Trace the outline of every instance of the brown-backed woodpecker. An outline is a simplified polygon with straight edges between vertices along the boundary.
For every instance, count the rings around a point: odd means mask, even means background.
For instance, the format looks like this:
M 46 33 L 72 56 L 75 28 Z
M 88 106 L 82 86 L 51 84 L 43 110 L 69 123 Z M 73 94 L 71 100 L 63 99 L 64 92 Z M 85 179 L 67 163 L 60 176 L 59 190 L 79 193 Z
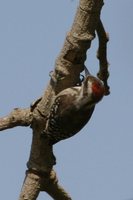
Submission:
M 88 73 L 81 84 L 81 86 L 77 86 L 69 88 L 66 89 L 62 91 L 57 95 L 51 108 L 49 116 L 47 121 L 46 128 L 42 133 L 42 136 L 47 137 L 48 137 L 51 144 L 54 144 L 60 141 L 68 138 L 71 137 L 80 131 L 86 124 L 90 119 L 94 110 L 96 104 L 103 98 L 104 94 L 104 86 L 102 82 L 97 78 L 93 76 L 88 72 Z

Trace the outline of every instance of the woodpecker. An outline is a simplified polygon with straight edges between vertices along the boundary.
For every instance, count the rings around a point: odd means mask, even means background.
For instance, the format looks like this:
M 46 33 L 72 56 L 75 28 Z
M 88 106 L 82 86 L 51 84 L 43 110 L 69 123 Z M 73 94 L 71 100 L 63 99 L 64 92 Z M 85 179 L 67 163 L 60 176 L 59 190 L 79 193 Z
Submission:
M 68 88 L 62 91 L 56 96 L 53 104 L 51 107 L 50 113 L 47 121 L 45 131 L 44 129 L 41 136 L 48 137 L 51 144 L 53 145 L 58 142 L 73 136 L 81 130 L 86 124 L 90 119 L 92 115 L 95 108 L 95 105 L 103 98 L 104 94 L 104 86 L 102 82 L 102 81 L 95 77 L 90 74 L 89 71 L 86 71 L 86 76 L 80 86 L 76 86 L 74 87 Z

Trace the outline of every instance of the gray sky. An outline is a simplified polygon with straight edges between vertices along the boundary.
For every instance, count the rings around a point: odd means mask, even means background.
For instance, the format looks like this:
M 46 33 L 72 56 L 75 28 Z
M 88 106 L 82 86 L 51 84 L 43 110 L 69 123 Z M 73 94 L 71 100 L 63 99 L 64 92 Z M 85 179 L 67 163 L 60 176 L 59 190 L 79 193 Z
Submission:
M 94 114 L 90 122 L 79 134 L 72 138 L 59 143 L 54 148 L 55 154 L 57 158 L 57 165 L 55 166 L 60 182 L 71 195 L 73 200 L 124 200 L 133 199 L 133 133 L 132 129 L 133 119 L 133 94 L 132 96 L 133 86 L 132 80 L 133 72 L 133 57 L 132 53 L 133 49 L 133 0 L 119 0 L 115 1 L 107 0 L 102 10 L 102 17 L 106 30 L 110 35 L 110 41 L 108 45 L 108 58 L 110 65 L 110 77 L 109 82 L 111 89 L 111 95 L 104 98 L 102 102 L 98 104 Z M 78 4 L 77 0 L 59 0 L 55 1 L 33 0 L 0 0 L 0 89 L 1 93 L 0 102 L 0 116 L 7 115 L 14 107 L 28 107 L 32 101 L 41 96 L 46 86 L 49 79 L 48 73 L 53 69 L 55 59 L 58 55 L 63 44 L 66 34 L 69 30 Z M 1 160 L 0 167 L 0 199 L 8 200 L 9 199 L 13 200 L 18 199 L 23 180 L 27 162 L 29 155 L 32 135 L 30 128 L 16 128 L 0 132 L 0 156 Z M 97 48 L 97 38 L 92 42 L 92 47 L 88 52 L 88 57 L 86 64 L 89 68 L 91 72 L 95 74 L 98 70 L 98 62 L 95 56 Z M 38 199 L 50 200 L 46 193 L 41 193 Z

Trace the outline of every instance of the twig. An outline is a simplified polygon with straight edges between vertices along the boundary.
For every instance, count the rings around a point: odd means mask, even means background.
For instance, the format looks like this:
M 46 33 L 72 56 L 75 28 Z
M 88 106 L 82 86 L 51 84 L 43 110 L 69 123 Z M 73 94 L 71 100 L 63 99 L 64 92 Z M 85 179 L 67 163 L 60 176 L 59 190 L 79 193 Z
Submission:
M 110 89 L 109 91 L 110 87 L 108 85 L 107 81 L 109 76 L 108 67 L 109 65 L 107 59 L 107 42 L 109 41 L 109 37 L 107 33 L 105 32 L 104 27 L 100 19 L 96 30 L 98 35 L 99 43 L 99 47 L 97 53 L 97 58 L 99 59 L 99 63 L 100 67 L 98 74 L 97 74 L 100 79 L 104 82 L 105 88 L 105 95 L 109 95 L 110 93 Z

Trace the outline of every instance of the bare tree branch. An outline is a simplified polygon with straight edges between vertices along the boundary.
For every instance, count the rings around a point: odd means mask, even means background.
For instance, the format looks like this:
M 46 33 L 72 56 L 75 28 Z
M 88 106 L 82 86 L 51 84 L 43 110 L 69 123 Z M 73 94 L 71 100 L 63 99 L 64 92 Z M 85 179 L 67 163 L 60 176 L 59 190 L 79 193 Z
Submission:
M 99 25 L 101 9 L 103 5 L 103 0 L 81 0 L 75 16 L 74 22 L 70 31 L 67 35 L 65 40 L 64 45 L 56 61 L 54 70 L 51 74 L 51 79 L 45 92 L 41 99 L 37 100 L 31 107 L 30 109 L 16 109 L 8 116 L 4 118 L 0 119 L 0 130 L 11 128 L 17 126 L 28 126 L 30 125 L 33 131 L 33 136 L 31 150 L 29 160 L 27 164 L 28 170 L 24 181 L 19 200 L 35 200 L 39 194 L 40 191 L 46 191 L 53 199 L 58 200 L 71 200 L 70 196 L 69 196 L 59 184 L 55 173 L 53 167 L 56 163 L 55 155 L 54 157 L 53 152 L 53 147 L 49 143 L 48 139 L 45 139 L 41 137 L 42 130 L 44 130 L 46 125 L 50 109 L 56 95 L 61 91 L 66 88 L 74 86 L 79 82 L 80 78 L 80 74 L 84 69 L 84 63 L 86 59 L 86 51 L 90 48 L 92 40 L 94 39 L 96 29 L 99 37 L 99 56 L 98 56 L 100 63 L 100 72 L 98 76 L 103 80 L 106 85 L 107 76 L 103 77 L 103 67 L 107 72 L 107 62 L 105 65 L 106 57 L 106 44 L 102 41 L 106 39 L 105 38 L 103 29 L 101 29 L 101 24 Z
M 1 118 L 0 119 L 0 131 L 11 128 L 18 126 L 29 126 L 31 124 L 33 116 L 32 118 L 32 114 L 29 108 L 25 109 L 15 108 L 8 116 Z
M 42 191 L 46 191 L 50 196 L 57 200 L 63 200 L 61 199 L 67 200 L 71 200 L 70 196 L 65 191 L 58 183 L 58 180 L 55 172 L 54 171 L 53 169 L 50 173 L 49 179 L 46 179 L 47 176 L 44 176 L 42 180 Z
M 98 77 L 104 82 L 105 90 L 105 95 L 109 95 L 110 93 L 109 89 L 110 89 L 107 82 L 109 75 L 108 68 L 108 64 L 109 66 L 107 59 L 107 42 L 109 41 L 109 37 L 107 33 L 105 32 L 104 27 L 101 20 L 100 19 L 96 30 L 98 35 L 99 41 L 99 47 L 97 53 L 97 57 L 99 60 L 100 68 L 98 73 Z
M 56 200 L 71 200 L 70 196 L 66 193 L 62 187 L 58 184 L 58 180 L 56 176 L 56 174 L 53 170 L 49 173 L 51 174 L 45 173 L 40 173 L 36 171 L 32 170 L 28 170 L 26 173 L 25 183 L 20 195 L 19 200 L 35 200 L 37 197 L 40 191 L 44 191 L 46 192 L 52 197 Z
M 36 108 L 38 103 L 40 102 L 42 98 L 40 96 L 40 98 L 33 102 L 30 106 L 30 108 L 20 109 L 22 108 L 15 108 L 9 115 L 2 118 L 0 118 L 0 131 L 4 130 L 18 126 L 30 126 L 32 124 L 33 116 L 33 112 L 35 108 Z
M 37 175 L 34 173 L 27 173 L 26 177 L 24 181 L 24 185 L 21 192 L 19 199 L 20 200 L 36 200 L 36 198 L 37 198 L 40 191 L 41 185 L 41 178 Z

